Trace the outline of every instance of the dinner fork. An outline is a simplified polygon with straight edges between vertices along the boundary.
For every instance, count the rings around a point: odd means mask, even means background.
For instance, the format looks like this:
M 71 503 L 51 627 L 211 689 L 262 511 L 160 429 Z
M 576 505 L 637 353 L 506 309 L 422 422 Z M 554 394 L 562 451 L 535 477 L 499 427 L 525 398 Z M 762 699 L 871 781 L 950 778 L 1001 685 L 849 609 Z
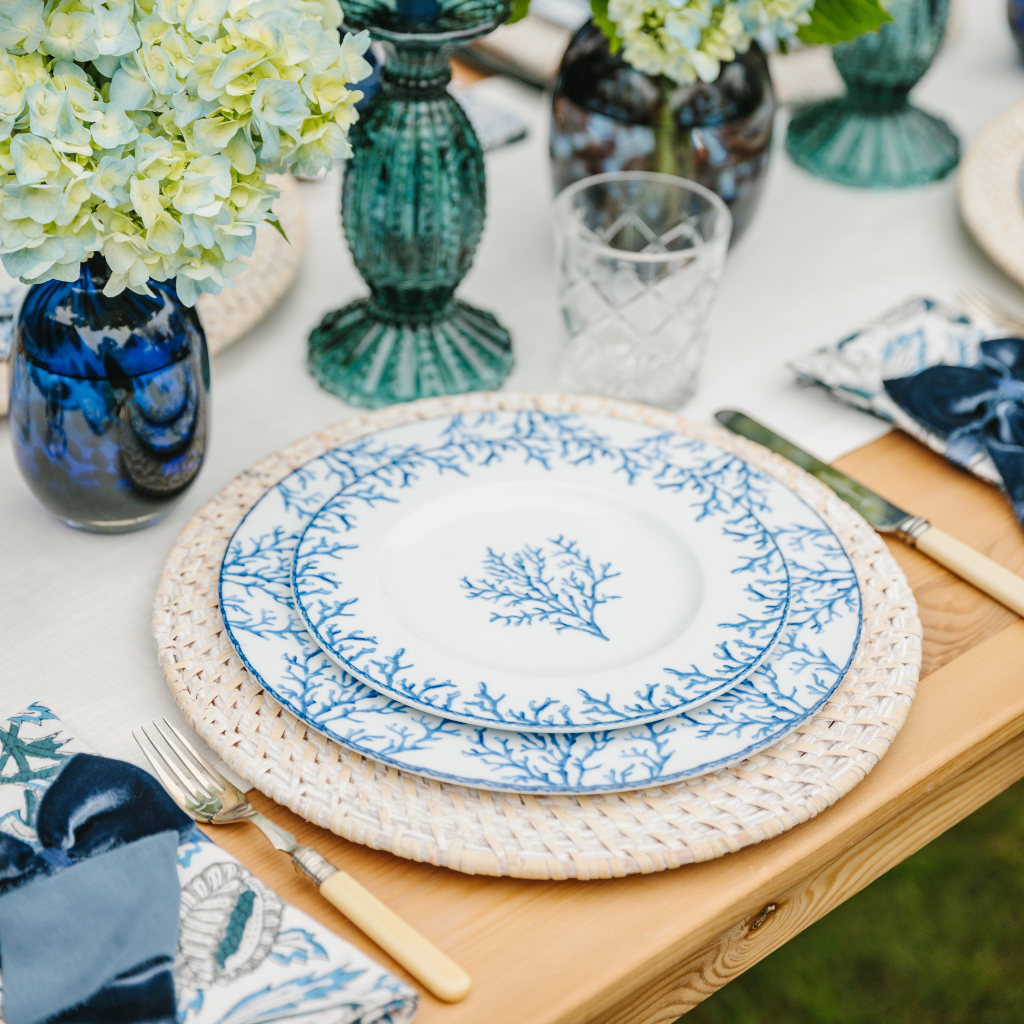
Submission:
M 142 727 L 149 749 L 133 731 L 133 736 L 172 799 L 195 821 L 216 825 L 248 821 L 256 825 L 277 849 L 291 854 L 294 868 L 317 884 L 322 895 L 442 1001 L 459 1002 L 468 994 L 471 982 L 466 972 L 343 871 L 328 862 L 314 847 L 299 845 L 292 835 L 255 810 L 244 794 L 203 759 L 181 732 L 165 719 L 166 732 L 156 721 L 152 725 L 163 741 L 161 745 Z
M 1024 318 L 1014 313 L 980 289 L 972 286 L 959 291 L 957 298 L 963 309 L 970 314 L 987 320 L 1001 329 L 1017 333 L 1024 333 Z

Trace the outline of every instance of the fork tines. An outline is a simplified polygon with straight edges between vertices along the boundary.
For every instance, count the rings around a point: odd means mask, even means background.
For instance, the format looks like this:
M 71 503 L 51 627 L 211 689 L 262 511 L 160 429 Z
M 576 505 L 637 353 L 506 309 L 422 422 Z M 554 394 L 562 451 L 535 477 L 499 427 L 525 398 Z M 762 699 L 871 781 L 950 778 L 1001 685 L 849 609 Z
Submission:
M 133 737 L 165 787 L 173 798 L 191 814 L 196 810 L 196 804 L 218 799 L 220 793 L 230 787 L 230 783 L 198 753 L 181 732 L 164 718 L 163 722 L 166 730 L 157 722 L 153 722 L 153 728 L 162 740 L 163 744 L 158 743 L 145 727 L 139 728 L 149 744 L 149 749 L 133 731 Z

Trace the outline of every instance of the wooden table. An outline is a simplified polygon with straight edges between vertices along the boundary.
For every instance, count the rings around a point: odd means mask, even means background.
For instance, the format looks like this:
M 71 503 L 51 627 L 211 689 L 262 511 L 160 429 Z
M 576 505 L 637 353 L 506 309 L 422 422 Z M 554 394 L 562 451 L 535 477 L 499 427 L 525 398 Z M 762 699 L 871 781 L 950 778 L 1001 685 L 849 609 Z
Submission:
M 1024 775 L 1024 622 L 912 549 L 894 540 L 890 546 L 914 588 L 924 629 L 924 659 L 918 696 L 905 727 L 884 760 L 852 793 L 817 818 L 773 840 L 709 863 L 611 881 L 537 882 L 469 876 L 413 863 L 360 847 L 310 825 L 254 791 L 256 807 L 350 872 L 468 969 L 475 981 L 468 1000 L 452 1007 L 423 994 L 418 1020 L 422 1024 L 659 1024 L 676 1018 Z M 842 458 L 836 465 L 1018 572 L 1024 573 L 1024 536 L 1003 496 L 896 432 Z M 280 894 L 400 974 L 402 970 L 326 903 L 253 828 L 220 828 L 210 833 Z

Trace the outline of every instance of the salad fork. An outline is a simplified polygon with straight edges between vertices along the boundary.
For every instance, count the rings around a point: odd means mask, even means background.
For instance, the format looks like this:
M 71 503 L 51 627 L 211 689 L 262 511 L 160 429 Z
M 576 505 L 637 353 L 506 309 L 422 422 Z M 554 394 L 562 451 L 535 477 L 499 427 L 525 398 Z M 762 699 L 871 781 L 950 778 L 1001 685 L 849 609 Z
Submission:
M 170 796 L 194 820 L 210 825 L 231 824 L 246 820 L 256 825 L 277 849 L 290 854 L 296 870 L 317 884 L 322 895 L 441 1000 L 457 1003 L 469 993 L 470 979 L 466 972 L 343 871 L 331 864 L 314 847 L 299 845 L 292 835 L 255 810 L 244 794 L 203 759 L 181 732 L 164 718 L 165 731 L 157 721 L 152 726 L 164 743 L 160 745 L 145 728 L 140 729 L 149 744 L 148 748 L 133 731 L 133 736 Z

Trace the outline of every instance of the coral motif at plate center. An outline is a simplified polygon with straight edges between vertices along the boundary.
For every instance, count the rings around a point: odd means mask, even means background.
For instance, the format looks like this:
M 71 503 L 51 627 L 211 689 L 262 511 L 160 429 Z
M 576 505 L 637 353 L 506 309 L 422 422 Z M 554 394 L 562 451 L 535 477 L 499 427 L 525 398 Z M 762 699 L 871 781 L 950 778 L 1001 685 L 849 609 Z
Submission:
M 549 554 L 543 546 L 531 547 L 527 545 L 511 555 L 499 554 L 489 547 L 483 562 L 485 576 L 474 582 L 464 576 L 461 581 L 470 599 L 479 598 L 509 610 L 506 615 L 498 611 L 491 612 L 490 621 L 507 626 L 531 625 L 536 622 L 550 623 L 559 634 L 567 630 L 585 633 L 605 641 L 609 639 L 595 621 L 598 607 L 622 595 L 599 594 L 600 587 L 621 573 L 611 571 L 611 562 L 595 567 L 590 558 L 582 554 L 578 543 L 559 537 L 548 540 Z

